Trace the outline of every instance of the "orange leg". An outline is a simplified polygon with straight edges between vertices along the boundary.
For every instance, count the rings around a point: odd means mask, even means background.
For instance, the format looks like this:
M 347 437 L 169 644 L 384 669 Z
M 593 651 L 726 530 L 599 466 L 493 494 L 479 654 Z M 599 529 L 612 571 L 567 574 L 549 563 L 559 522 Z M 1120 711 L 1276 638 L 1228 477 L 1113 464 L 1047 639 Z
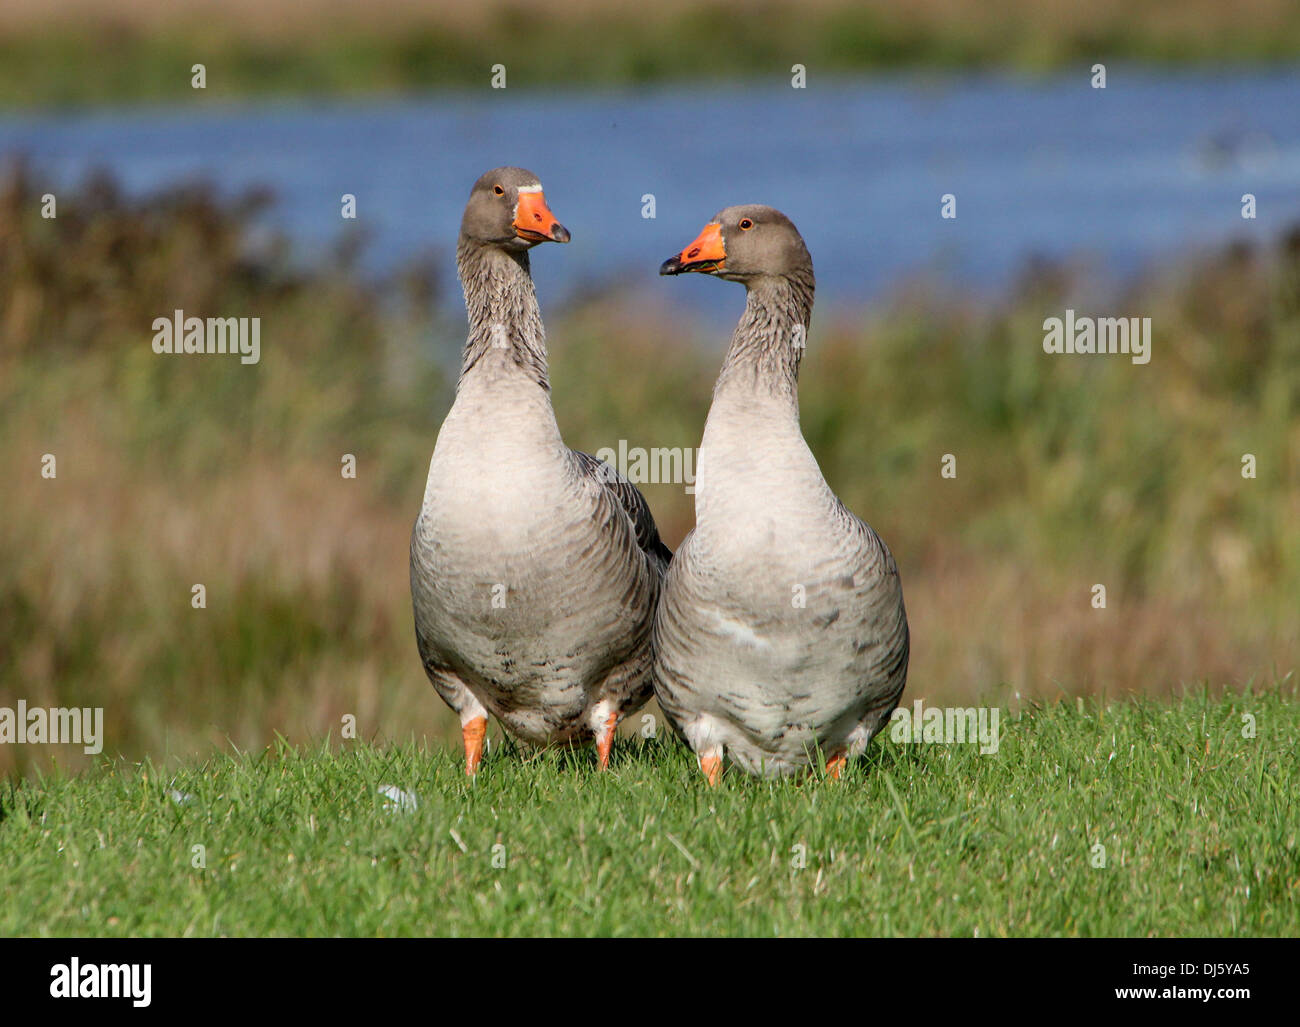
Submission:
M 611 713 L 607 719 L 604 737 L 597 739 L 597 750 L 600 770 L 607 769 L 611 750 L 615 735 L 618 718 L 618 713 Z
M 487 717 L 476 717 L 462 725 L 462 731 L 466 762 L 466 774 L 473 777 L 476 773 L 482 757 L 487 727 Z
M 707 780 L 710 787 L 716 787 L 720 779 L 722 768 L 722 756 L 716 752 L 700 756 L 700 766 Z
M 847 764 L 847 757 L 845 753 L 841 752 L 834 755 L 827 761 L 826 768 L 828 776 L 835 780 L 839 779 Z

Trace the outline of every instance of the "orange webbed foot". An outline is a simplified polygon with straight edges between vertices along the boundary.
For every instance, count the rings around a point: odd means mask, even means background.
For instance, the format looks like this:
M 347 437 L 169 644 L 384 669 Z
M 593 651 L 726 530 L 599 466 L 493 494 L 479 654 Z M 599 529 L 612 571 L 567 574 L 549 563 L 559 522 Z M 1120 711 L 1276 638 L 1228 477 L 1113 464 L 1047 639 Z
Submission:
M 603 770 L 607 769 L 618 720 L 618 713 L 610 713 L 607 719 L 603 736 L 597 738 L 597 749 L 599 769 Z
M 710 787 L 717 787 L 722 771 L 722 756 L 718 753 L 712 752 L 699 757 L 700 767 L 706 778 Z
M 483 753 L 487 727 L 487 717 L 476 717 L 462 725 L 462 732 L 466 763 L 466 774 L 472 777 L 476 775 Z

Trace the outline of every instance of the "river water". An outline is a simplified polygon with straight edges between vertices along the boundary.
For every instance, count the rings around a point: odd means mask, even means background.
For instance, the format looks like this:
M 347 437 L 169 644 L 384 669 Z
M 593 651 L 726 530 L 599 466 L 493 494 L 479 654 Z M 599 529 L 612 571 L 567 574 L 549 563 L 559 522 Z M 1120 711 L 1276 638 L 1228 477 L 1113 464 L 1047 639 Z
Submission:
M 268 218 L 289 231 L 303 254 L 330 243 L 341 231 L 340 196 L 356 195 L 359 222 L 370 238 L 365 259 L 375 269 L 429 252 L 449 260 L 468 187 L 481 171 L 501 163 L 522 164 L 540 174 L 551 206 L 573 235 L 563 254 L 549 246 L 534 263 L 544 299 L 618 279 L 665 303 L 700 301 L 715 284 L 657 280 L 659 262 L 686 244 L 717 209 L 735 202 L 765 202 L 783 209 L 804 232 L 817 268 L 820 299 L 846 304 L 922 275 L 974 291 L 1000 288 L 1031 258 L 1077 255 L 1103 277 L 1120 278 L 1156 260 L 1230 238 L 1270 239 L 1300 217 L 1300 69 L 1165 73 L 1113 66 L 1105 89 L 1091 88 L 1089 68 L 1049 78 L 892 76 L 818 81 L 796 90 L 785 81 L 630 92 L 451 92 L 399 100 L 142 108 L 0 119 L 0 157 L 23 153 L 58 189 L 96 168 L 108 168 L 131 192 L 198 178 L 232 194 L 248 186 L 269 186 L 278 198 Z M 1257 219 L 1241 218 L 1243 193 L 1256 196 Z M 945 193 L 956 197 L 956 219 L 940 217 Z M 643 217 L 651 194 L 655 217 Z

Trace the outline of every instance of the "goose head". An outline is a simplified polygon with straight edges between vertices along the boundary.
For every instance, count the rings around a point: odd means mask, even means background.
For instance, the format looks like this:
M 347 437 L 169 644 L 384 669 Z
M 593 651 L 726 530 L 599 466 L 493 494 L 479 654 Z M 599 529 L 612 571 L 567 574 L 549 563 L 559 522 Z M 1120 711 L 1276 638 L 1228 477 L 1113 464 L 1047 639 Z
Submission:
M 811 258 L 800 234 L 788 217 L 771 207 L 760 205 L 740 205 L 726 208 L 714 216 L 691 245 L 661 264 L 660 275 L 673 275 L 694 272 L 710 274 L 720 278 L 750 283 L 763 278 L 811 277 L 812 267 Z
M 461 233 L 463 237 L 481 244 L 494 245 L 509 251 L 519 252 L 545 241 L 568 243 L 571 235 L 548 208 L 539 179 L 532 172 L 516 167 L 502 167 L 486 172 L 474 185 L 462 220 Z

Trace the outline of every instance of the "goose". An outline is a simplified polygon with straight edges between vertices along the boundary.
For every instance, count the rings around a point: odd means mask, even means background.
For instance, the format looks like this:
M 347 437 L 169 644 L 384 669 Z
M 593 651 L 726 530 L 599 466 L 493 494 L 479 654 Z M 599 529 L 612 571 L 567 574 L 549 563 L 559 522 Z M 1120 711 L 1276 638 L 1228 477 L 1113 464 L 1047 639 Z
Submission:
M 438 434 L 410 547 L 410 577 L 417 642 L 423 666 L 435 690 L 460 719 L 467 775 L 476 775 L 483 754 L 489 714 L 527 744 L 596 743 L 600 768 L 607 766 L 616 725 L 650 698 L 650 633 L 660 582 L 670 557 L 642 494 L 607 464 L 564 446 L 552 408 L 544 332 L 529 264 L 529 250 L 545 241 L 568 243 L 570 235 L 550 211 L 537 176 L 521 168 L 505 167 L 486 172 L 473 186 L 462 221 L 456 259 L 470 323 L 455 398 Z
M 795 224 L 771 206 L 749 205 L 724 208 L 688 247 L 662 264 L 660 275 L 703 273 L 745 284 L 747 300 L 716 383 L 698 456 L 695 499 L 696 525 L 679 547 L 663 582 L 655 625 L 654 689 L 662 710 L 696 755 L 710 786 L 718 783 L 725 758 L 755 776 L 784 777 L 810 768 L 821 753 L 829 775 L 838 779 L 848 759 L 861 753 L 897 705 L 907 676 L 909 634 L 898 570 L 886 543 L 831 492 L 800 430 L 797 381 L 816 285 L 811 258 Z

